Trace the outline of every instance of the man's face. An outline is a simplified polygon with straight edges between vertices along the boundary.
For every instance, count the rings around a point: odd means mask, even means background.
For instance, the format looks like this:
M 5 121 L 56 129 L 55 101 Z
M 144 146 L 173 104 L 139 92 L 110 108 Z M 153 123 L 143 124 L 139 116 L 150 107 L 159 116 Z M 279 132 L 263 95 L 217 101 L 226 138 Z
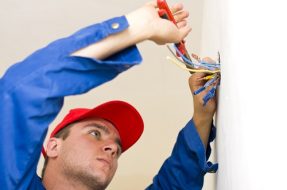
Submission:
M 71 128 L 68 138 L 62 142 L 61 150 L 60 150 L 58 159 L 62 162 L 64 175 L 73 180 L 79 180 L 87 185 L 95 187 L 96 186 L 104 188 L 110 183 L 116 171 L 119 157 L 121 153 L 121 145 L 118 132 L 113 124 L 103 119 L 88 119 L 74 124 Z

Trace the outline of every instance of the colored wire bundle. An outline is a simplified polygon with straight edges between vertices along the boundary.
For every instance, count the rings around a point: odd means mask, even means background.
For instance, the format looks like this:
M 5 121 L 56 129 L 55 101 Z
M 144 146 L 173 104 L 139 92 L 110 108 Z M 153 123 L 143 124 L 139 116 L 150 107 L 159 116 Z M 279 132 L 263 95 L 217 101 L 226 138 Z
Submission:
M 167 56 L 167 59 L 179 66 L 181 68 L 190 72 L 191 74 L 196 73 L 204 73 L 208 74 L 208 75 L 198 80 L 206 80 L 206 83 L 201 87 L 194 92 L 194 95 L 200 94 L 200 93 L 209 88 L 210 88 L 203 98 L 204 104 L 205 105 L 206 105 L 208 101 L 214 97 L 216 93 L 216 88 L 219 86 L 220 82 L 220 61 L 217 62 L 219 63 L 208 63 L 201 60 L 197 55 L 193 54 L 192 58 L 196 59 L 193 61 L 184 56 L 178 49 L 175 44 L 174 46 L 175 52 L 172 50 L 170 46 L 167 46 L 170 52 L 172 53 L 173 57 L 171 57 Z

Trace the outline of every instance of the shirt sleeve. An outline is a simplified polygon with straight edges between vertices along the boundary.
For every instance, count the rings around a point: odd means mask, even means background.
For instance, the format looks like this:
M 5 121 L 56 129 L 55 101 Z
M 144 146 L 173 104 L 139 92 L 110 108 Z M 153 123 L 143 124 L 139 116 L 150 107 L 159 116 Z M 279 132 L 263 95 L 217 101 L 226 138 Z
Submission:
M 207 162 L 211 152 L 210 143 L 215 137 L 215 128 L 213 125 L 210 135 L 208 147 L 206 152 L 202 142 L 195 128 L 193 120 L 190 120 L 187 124 L 181 131 L 179 134 L 171 155 L 164 163 L 161 168 L 158 174 L 154 177 L 153 182 L 150 186 L 145 189 L 150 190 L 172 190 L 176 189 L 181 190 L 201 190 L 203 185 L 204 175 L 208 172 L 216 172 L 219 164 L 212 164 L 211 162 Z
M 69 56 L 75 51 L 88 46 L 110 35 L 123 31 L 129 27 L 128 23 L 125 17 L 121 16 L 85 28 L 66 38 L 60 39 L 37 51 L 22 61 L 10 67 L 0 80 L 0 143 L 0 185 L 1 189 L 34 189 L 30 187 L 34 182 L 38 160 L 40 156 L 42 145 L 49 125 L 54 119 L 62 107 L 65 96 L 80 94 L 84 93 L 116 77 L 117 75 L 142 61 L 141 56 L 136 46 L 129 47 L 111 56 L 104 60 L 99 60 L 83 57 Z M 111 26 L 116 22 L 120 26 L 117 28 Z

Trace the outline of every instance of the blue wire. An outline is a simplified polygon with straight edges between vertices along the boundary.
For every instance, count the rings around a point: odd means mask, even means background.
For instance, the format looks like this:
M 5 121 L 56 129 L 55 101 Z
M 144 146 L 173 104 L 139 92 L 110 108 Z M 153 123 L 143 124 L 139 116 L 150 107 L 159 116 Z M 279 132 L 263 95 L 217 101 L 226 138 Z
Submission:
M 205 106 L 209 100 L 215 96 L 215 92 L 217 87 L 217 85 L 213 87 L 212 87 L 210 91 L 203 97 L 204 104 L 203 105 Z
M 206 87 L 202 86 L 202 87 L 196 90 L 193 94 L 196 95 L 200 93 L 206 89 Z

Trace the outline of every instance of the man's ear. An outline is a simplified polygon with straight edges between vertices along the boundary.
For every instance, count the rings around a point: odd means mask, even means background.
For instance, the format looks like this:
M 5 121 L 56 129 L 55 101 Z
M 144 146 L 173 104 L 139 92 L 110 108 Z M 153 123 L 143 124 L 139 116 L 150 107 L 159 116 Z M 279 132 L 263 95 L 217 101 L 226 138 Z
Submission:
M 61 139 L 53 137 L 49 139 L 47 145 L 46 152 L 48 157 L 50 157 L 54 158 L 58 156 L 59 154 L 60 149 L 62 141 L 61 140 Z

